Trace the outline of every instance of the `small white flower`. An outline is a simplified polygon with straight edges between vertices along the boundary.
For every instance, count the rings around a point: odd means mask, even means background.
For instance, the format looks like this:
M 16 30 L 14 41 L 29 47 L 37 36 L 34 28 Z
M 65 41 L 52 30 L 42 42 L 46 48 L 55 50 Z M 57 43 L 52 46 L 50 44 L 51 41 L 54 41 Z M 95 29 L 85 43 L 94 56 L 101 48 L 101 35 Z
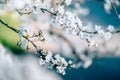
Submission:
M 40 2 L 41 4 L 40 0 L 36 0 L 33 4 L 35 5 L 33 6 L 40 6 Z
M 65 74 L 65 67 L 59 66 L 56 67 L 57 71 L 57 72 L 62 73 L 64 76 Z
M 89 45 L 87 45 L 91 47 L 92 46 L 98 47 L 98 44 L 93 40 L 89 40 Z
M 62 73 L 64 76 L 65 72 L 66 67 L 67 69 L 68 64 L 63 57 L 60 57 L 60 55 L 55 55 L 54 57 L 56 58 L 52 61 L 53 63 L 53 65 L 57 65 L 56 70 L 57 68 L 57 72 Z
M 112 33 L 108 32 L 107 33 L 106 32 L 104 36 L 105 40 L 109 40 L 112 36 Z
M 101 26 L 95 25 L 95 30 L 97 31 L 101 31 L 102 30 Z
M 107 31 L 108 30 L 111 32 L 115 31 L 115 30 L 114 26 L 110 25 L 107 27 Z
M 60 14 L 64 14 L 64 6 L 58 6 L 58 11 Z
M 41 3 L 40 0 L 37 0 L 30 5 L 29 6 L 31 10 L 31 12 L 35 13 L 36 14 L 40 12 L 40 10 L 41 6 L 40 8 Z
M 119 20 L 120 18 L 120 13 L 118 16 Z
M 50 7 L 50 0 L 44 0 L 44 1 L 41 5 L 42 8 L 45 9 L 49 9 Z
M 65 0 L 66 5 L 70 5 L 72 1 L 73 0 Z
M 73 36 L 74 35 L 77 35 L 78 31 L 78 28 L 76 27 L 74 27 L 72 31 Z M 74 26 L 76 26 L 75 24 Z
M 83 25 L 82 22 L 77 16 L 76 18 L 76 22 L 80 29 Z
M 104 10 L 105 9 L 107 13 L 110 13 L 111 8 L 112 8 L 110 0 L 105 0 L 104 6 Z
M 73 61 L 69 60 L 68 63 L 69 64 L 73 64 Z
M 92 60 L 91 59 L 87 59 L 87 61 L 86 59 L 83 65 L 84 68 L 87 68 L 92 64 Z
M 48 51 L 48 53 L 46 57 L 44 58 L 46 58 L 46 62 L 50 62 L 50 61 L 52 58 L 52 52 Z
M 46 64 L 45 59 L 44 61 L 41 57 L 39 60 L 39 63 L 41 66 Z
M 32 36 L 33 34 L 33 30 L 30 28 L 31 27 L 26 24 L 22 24 L 19 26 L 19 30 L 18 34 L 20 37 L 24 35 L 25 36 Z
M 84 40 L 88 39 L 87 38 L 87 33 L 85 33 L 81 31 L 79 34 L 79 37 Z
M 18 42 L 17 45 L 20 47 L 24 47 L 26 45 L 27 41 L 28 40 L 24 39 L 23 40 Z
M 98 34 L 102 39 L 104 37 L 105 33 L 105 31 L 104 30 L 100 30 L 99 29 Z
M 99 47 L 99 44 L 95 44 L 95 47 Z
M 94 40 L 90 40 L 92 41 L 88 40 L 91 42 L 89 44 L 89 46 L 94 46 L 95 45 L 95 41 Z
M 82 32 L 83 31 L 86 31 L 88 29 L 86 28 L 88 27 L 85 26 L 81 27 Z
M 19 32 L 18 35 L 21 36 L 22 36 L 24 31 L 26 30 L 26 26 L 28 25 L 25 24 L 21 24 L 19 28 Z

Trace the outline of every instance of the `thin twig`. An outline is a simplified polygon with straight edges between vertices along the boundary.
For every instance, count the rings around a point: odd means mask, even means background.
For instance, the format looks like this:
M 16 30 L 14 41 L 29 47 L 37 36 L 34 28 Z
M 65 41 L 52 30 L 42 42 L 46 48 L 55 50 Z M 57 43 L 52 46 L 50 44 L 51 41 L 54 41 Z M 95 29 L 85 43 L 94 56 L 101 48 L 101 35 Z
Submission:
M 0 23 L 1 23 L 7 28 L 8 28 L 16 33 L 19 33 L 19 30 L 16 29 L 6 23 L 2 20 L 0 18 Z M 27 37 L 23 35 L 22 36 L 22 37 L 29 41 L 35 48 L 36 50 L 37 45 L 36 47 L 35 43 L 32 42 L 34 41 L 29 40 L 28 37 Z
M 113 4 L 112 0 L 110 0 L 112 6 L 117 16 L 118 18 L 119 16 L 119 14 L 114 3 Z
M 46 9 L 42 8 L 41 9 L 41 10 L 44 14 L 44 10 L 45 11 L 55 16 L 58 14 L 56 13 L 54 13 Z
M 6 27 L 17 33 L 20 31 L 12 27 L 6 23 L 2 20 L 0 18 L 0 23 L 1 23 Z

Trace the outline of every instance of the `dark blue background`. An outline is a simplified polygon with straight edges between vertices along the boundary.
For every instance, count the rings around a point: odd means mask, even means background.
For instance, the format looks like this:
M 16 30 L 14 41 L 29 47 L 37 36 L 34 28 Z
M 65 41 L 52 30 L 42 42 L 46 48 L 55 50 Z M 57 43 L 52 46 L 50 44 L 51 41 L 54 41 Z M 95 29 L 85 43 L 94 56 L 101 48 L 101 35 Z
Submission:
M 90 12 L 91 13 L 87 16 L 83 18 L 88 19 L 86 20 L 91 21 L 95 24 L 97 24 L 107 26 L 110 24 L 110 25 L 114 25 L 116 27 L 120 27 L 120 18 L 119 20 L 115 13 L 114 9 L 111 9 L 111 14 L 107 14 L 106 11 L 105 11 L 103 6 L 104 0 L 97 0 L 100 2 L 98 2 L 95 0 L 87 0 L 89 1 L 85 1 L 87 2 L 81 6 L 89 8 Z M 118 7 L 116 7 L 119 14 L 120 14 L 120 6 Z
M 80 68 L 78 69 L 71 69 L 67 70 L 66 75 L 62 76 L 64 79 L 65 80 L 120 80 L 120 58 L 118 57 L 119 58 L 113 57 L 115 58 L 98 58 L 94 59 L 94 61 L 92 65 L 87 69 Z
M 98 58 L 94 59 L 93 64 L 87 69 L 80 68 L 78 69 L 73 69 L 67 70 L 66 75 L 62 76 L 64 79 L 65 80 L 120 80 L 120 57 L 105 57 L 103 58 Z M 116 15 L 114 10 L 112 8 L 111 13 L 112 14 L 107 14 L 104 9 L 103 6 L 103 1 L 105 0 L 97 0 L 100 2 L 98 2 L 94 0 L 89 0 L 89 1 L 82 5 L 82 6 L 87 7 L 90 9 L 90 14 L 88 16 L 84 17 L 85 19 L 94 23 L 95 24 L 101 25 L 107 27 L 109 25 L 113 25 L 117 28 L 120 28 L 120 20 Z M 120 14 L 120 7 L 117 8 L 117 9 Z

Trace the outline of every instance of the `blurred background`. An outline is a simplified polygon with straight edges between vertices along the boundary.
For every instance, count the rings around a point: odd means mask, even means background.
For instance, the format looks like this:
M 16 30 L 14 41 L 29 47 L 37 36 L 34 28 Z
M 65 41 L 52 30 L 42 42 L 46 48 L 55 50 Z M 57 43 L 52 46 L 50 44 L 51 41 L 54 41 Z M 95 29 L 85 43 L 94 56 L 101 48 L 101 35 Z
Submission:
M 15 8 L 19 8 L 18 9 L 23 7 L 25 3 L 29 3 L 28 4 L 32 2 L 32 0 L 0 0 L 0 19 L 3 20 L 10 25 L 17 29 L 19 29 L 20 24 L 24 23 L 29 25 L 31 29 L 36 30 L 34 31 L 41 30 L 42 30 L 45 37 L 46 41 L 40 44 L 45 50 L 49 50 L 54 53 L 56 54 L 60 54 L 66 58 L 66 59 L 70 58 L 75 58 L 73 55 L 72 51 L 75 50 L 77 54 L 81 55 L 85 55 L 88 60 L 92 60 L 92 63 L 88 68 L 80 67 L 76 69 L 72 68 L 68 68 L 66 71 L 66 75 L 61 75 L 56 72 L 53 70 L 49 70 L 42 67 L 39 64 L 38 58 L 33 54 L 30 54 L 26 52 L 24 48 L 17 47 L 17 43 L 20 39 L 16 33 L 8 29 L 2 24 L 0 22 L 0 80 L 120 80 L 120 44 L 119 42 L 120 38 L 120 34 L 114 34 L 110 40 L 106 41 L 97 37 L 93 39 L 99 44 L 99 48 L 93 47 L 88 47 L 87 43 L 79 38 L 78 36 L 67 34 L 58 27 L 56 26 L 51 26 L 49 21 L 50 21 L 51 16 L 48 14 L 41 13 L 37 14 L 23 15 L 21 16 L 15 9 Z M 70 5 L 65 8 L 69 11 L 70 11 L 76 15 L 82 20 L 83 24 L 84 25 L 90 27 L 95 25 L 99 25 L 103 27 L 104 28 L 108 26 L 109 25 L 113 25 L 116 29 L 120 29 L 120 19 L 112 6 L 107 8 L 104 6 L 107 5 L 107 0 L 73 0 L 71 5 Z M 118 13 L 119 15 L 120 13 L 120 1 L 116 0 L 116 4 L 115 6 Z M 52 4 L 58 2 L 62 0 L 52 0 Z M 53 34 L 50 33 L 52 32 Z

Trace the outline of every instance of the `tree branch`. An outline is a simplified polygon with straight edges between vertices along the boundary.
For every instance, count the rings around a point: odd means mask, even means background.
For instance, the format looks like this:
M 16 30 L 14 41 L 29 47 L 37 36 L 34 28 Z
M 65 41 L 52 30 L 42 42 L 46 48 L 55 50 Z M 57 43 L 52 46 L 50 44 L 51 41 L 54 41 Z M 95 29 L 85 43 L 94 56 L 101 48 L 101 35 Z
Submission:
M 6 23 L 2 20 L 0 18 L 0 24 L 1 22 L 4 26 L 17 33 L 20 31 L 12 27 Z
M 0 23 L 1 23 L 7 28 L 8 28 L 16 33 L 19 33 L 19 30 L 16 29 L 6 23 L 2 20 L 0 18 Z M 23 35 L 22 36 L 22 37 L 29 41 L 34 47 L 37 51 L 37 48 L 35 47 L 37 47 L 34 42 L 29 39 L 27 39 L 29 38 Z M 41 50 L 42 50 L 42 49 L 41 48 Z

